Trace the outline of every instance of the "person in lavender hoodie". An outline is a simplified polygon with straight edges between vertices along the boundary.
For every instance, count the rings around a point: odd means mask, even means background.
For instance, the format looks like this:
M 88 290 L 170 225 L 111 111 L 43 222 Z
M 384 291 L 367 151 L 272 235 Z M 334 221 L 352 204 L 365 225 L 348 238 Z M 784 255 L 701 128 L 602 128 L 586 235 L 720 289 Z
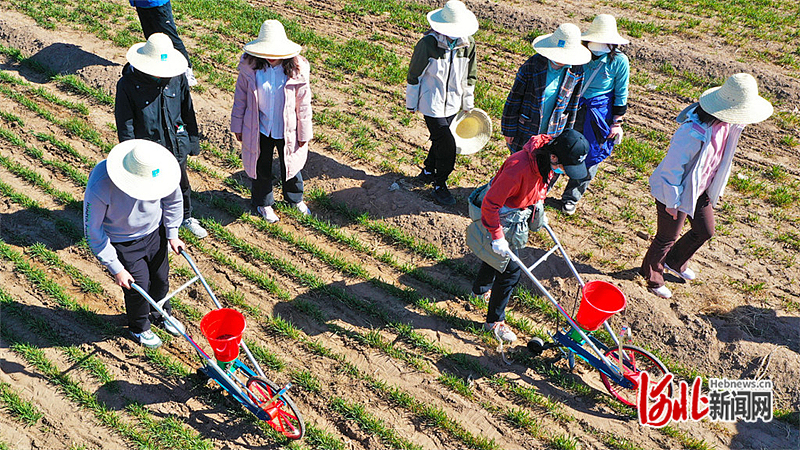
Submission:
M 106 159 L 98 163 L 90 173 L 84 199 L 84 231 L 89 247 L 98 259 L 113 275 L 117 284 L 123 288 L 129 329 L 136 341 L 149 348 L 158 348 L 163 342 L 150 328 L 152 323 L 162 324 L 170 334 L 181 335 L 186 329 L 176 320 L 177 328 L 160 316 L 139 293 L 131 288 L 131 282 L 135 282 L 156 301 L 165 297 L 169 290 L 167 249 L 171 249 L 177 254 L 186 247 L 177 235 L 183 218 L 182 195 L 179 185 L 181 174 L 179 164 L 170 151 L 155 142 L 139 139 L 132 139 L 121 143 L 113 148 Z M 171 313 L 171 305 L 167 301 L 163 307 L 166 313 Z
M 645 278 L 649 289 L 659 297 L 667 299 L 673 295 L 664 282 L 664 269 L 687 281 L 696 279 L 696 273 L 688 266 L 688 262 L 701 246 L 713 236 L 715 229 L 713 210 L 723 193 L 731 172 L 734 153 L 745 125 L 760 122 L 772 115 L 773 107 L 767 100 L 759 96 L 756 80 L 750 74 L 738 73 L 728 78 L 722 86 L 709 89 L 700 96 L 699 101 L 688 106 L 676 117 L 680 125 L 673 136 L 666 155 L 649 179 L 652 194 L 656 201 L 657 217 L 657 233 L 645 256 L 639 273 Z M 692 228 L 678 239 L 687 216 Z

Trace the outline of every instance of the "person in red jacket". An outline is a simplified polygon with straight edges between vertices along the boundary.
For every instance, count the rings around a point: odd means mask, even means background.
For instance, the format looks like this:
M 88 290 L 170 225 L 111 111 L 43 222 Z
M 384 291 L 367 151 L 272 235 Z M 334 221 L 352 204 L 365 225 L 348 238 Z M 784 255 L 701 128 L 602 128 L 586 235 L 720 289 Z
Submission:
M 545 199 L 549 181 L 553 173 L 565 174 L 572 179 L 584 179 L 587 175 L 587 169 L 584 162 L 589 146 L 582 134 L 572 129 L 566 129 L 556 138 L 541 134 L 532 136 L 520 151 L 511 155 L 503 164 L 493 179 L 481 205 L 481 221 L 492 237 L 492 250 L 499 255 L 506 256 L 513 252 L 518 255 L 518 249 L 511 249 L 504 233 L 504 216 L 521 209 L 528 208 Z M 487 331 L 492 330 L 498 338 L 510 342 L 516 341 L 516 336 L 504 322 L 506 308 L 513 289 L 520 280 L 521 270 L 517 264 L 509 262 L 504 272 L 499 272 L 483 261 L 471 292 L 478 297 L 490 292 L 487 316 L 484 326 Z

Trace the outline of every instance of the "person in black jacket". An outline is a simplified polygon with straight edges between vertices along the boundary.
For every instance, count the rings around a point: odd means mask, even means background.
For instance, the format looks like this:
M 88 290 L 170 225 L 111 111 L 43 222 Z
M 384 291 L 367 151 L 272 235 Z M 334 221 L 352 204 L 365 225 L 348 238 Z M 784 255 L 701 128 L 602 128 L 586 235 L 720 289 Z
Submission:
M 128 62 L 123 68 L 122 78 L 118 81 L 115 108 L 115 119 L 120 142 L 132 139 L 145 139 L 159 143 L 173 153 L 179 163 L 181 170 L 180 186 L 183 196 L 183 218 L 182 225 L 199 238 L 207 237 L 207 232 L 191 214 L 191 189 L 186 171 L 188 156 L 199 154 L 199 131 L 188 84 L 185 73 L 188 64 L 185 57 L 175 49 L 169 37 L 162 33 L 153 33 L 146 42 L 133 45 L 126 55 Z

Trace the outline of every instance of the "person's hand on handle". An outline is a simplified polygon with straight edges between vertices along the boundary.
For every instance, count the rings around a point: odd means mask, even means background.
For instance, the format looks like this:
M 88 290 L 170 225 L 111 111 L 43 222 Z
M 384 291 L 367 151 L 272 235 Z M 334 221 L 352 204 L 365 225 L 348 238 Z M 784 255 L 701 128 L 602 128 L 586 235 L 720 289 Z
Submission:
M 127 270 L 123 269 L 122 271 L 114 275 L 116 284 L 122 287 L 127 289 L 131 289 L 131 283 L 135 281 L 131 274 Z
M 177 254 L 181 254 L 179 253 L 187 248 L 185 244 L 181 239 L 177 238 L 173 239 L 169 239 L 169 245 L 172 251 Z
M 493 240 L 491 246 L 493 251 L 499 255 L 503 256 L 510 257 L 511 253 L 511 250 L 507 241 L 503 236 L 501 238 Z

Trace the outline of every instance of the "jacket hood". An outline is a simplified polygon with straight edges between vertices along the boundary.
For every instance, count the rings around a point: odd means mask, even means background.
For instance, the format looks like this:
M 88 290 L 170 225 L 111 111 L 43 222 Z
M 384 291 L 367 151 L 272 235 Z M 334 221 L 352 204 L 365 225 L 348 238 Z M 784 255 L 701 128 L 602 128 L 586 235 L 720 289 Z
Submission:
M 446 36 L 431 29 L 422 36 L 431 36 L 435 38 L 437 42 L 437 46 L 444 49 L 450 49 L 450 48 L 447 42 L 447 36 Z M 470 46 L 469 38 L 458 37 L 453 49 L 457 49 Z
M 540 166 L 539 155 L 546 155 L 546 158 L 542 158 L 542 161 L 549 162 L 549 152 L 546 148 L 546 145 L 553 139 L 550 135 L 542 134 L 532 136 L 524 146 L 522 151 L 527 152 L 531 172 L 538 172 L 546 180 L 551 169 L 548 163 L 546 166 Z
M 696 102 L 689 105 L 682 110 L 678 115 L 676 119 L 677 123 L 683 123 L 689 120 L 694 119 L 697 115 L 695 112 L 696 107 L 699 106 L 699 102 Z

